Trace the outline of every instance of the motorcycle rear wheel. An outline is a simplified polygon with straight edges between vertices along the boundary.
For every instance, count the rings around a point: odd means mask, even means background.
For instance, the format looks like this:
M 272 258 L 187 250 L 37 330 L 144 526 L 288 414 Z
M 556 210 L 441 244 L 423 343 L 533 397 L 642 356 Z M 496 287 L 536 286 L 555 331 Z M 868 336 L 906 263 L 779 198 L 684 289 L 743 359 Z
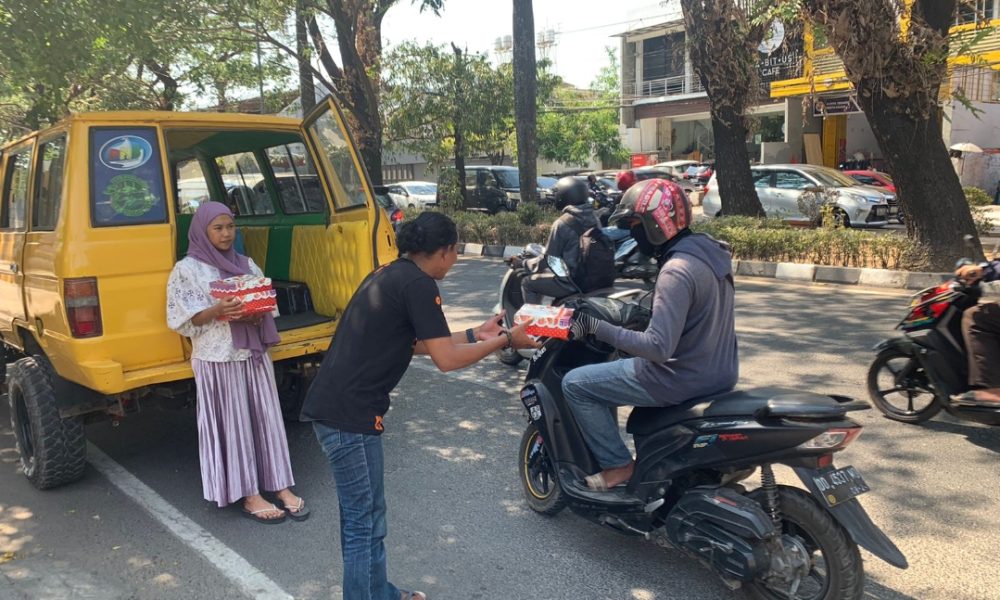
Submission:
M 528 506 L 536 512 L 549 516 L 559 513 L 566 505 L 566 499 L 559 485 L 554 463 L 548 453 L 540 432 L 534 423 L 530 423 L 523 434 L 519 448 L 518 470 Z
M 878 409 L 889 419 L 910 424 L 917 424 L 931 419 L 943 408 L 927 378 L 926 374 L 914 357 L 896 348 L 888 348 L 878 354 L 869 369 L 867 380 L 869 396 Z M 896 405 L 901 402 L 905 405 Z
M 782 518 L 782 533 L 803 545 L 810 554 L 810 573 L 801 583 L 794 596 L 790 596 L 788 588 L 778 589 L 777 582 L 754 581 L 746 584 L 745 588 L 751 598 L 762 600 L 860 600 L 863 595 L 865 580 L 862 561 L 858 547 L 837 522 L 807 493 L 797 488 L 778 486 L 779 502 Z M 764 505 L 764 491 L 759 489 L 751 493 L 749 497 Z

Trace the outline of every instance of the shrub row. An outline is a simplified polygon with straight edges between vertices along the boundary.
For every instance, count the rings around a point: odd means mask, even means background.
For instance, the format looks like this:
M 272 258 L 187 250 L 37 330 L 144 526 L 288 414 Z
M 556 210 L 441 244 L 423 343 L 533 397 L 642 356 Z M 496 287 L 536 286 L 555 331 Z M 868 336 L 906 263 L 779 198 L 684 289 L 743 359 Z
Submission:
M 810 228 L 792 227 L 779 219 L 760 219 L 736 216 L 698 221 L 691 228 L 730 243 L 735 259 L 775 262 L 795 262 L 821 265 L 910 270 L 926 262 L 925 252 L 913 241 L 901 235 L 832 227 Z M 473 212 L 458 212 L 450 213 L 458 228 L 460 242 L 490 245 L 506 245 L 521 246 L 532 242 L 545 243 L 552 222 L 558 216 L 557 212 L 522 205 L 517 212 L 491 215 Z M 407 219 L 417 214 L 408 212 Z

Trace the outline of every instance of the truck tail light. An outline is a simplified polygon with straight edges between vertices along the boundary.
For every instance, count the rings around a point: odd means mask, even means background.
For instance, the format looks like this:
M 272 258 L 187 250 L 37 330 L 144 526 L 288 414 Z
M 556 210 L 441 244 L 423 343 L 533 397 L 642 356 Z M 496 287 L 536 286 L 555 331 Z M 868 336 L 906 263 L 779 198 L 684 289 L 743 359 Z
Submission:
M 103 332 L 99 297 L 96 277 L 67 279 L 64 282 L 64 300 L 72 336 L 78 338 L 83 338 L 100 336 Z

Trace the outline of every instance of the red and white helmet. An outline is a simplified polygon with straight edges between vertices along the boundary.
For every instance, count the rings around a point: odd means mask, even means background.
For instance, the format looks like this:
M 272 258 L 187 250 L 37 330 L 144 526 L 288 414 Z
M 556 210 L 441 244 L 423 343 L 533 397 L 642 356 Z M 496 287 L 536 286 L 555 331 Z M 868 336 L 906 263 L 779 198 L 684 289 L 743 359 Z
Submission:
M 672 181 L 661 179 L 650 179 L 635 183 L 623 196 L 618 207 L 608 221 L 612 223 L 635 216 L 640 219 L 644 227 L 648 241 L 655 245 L 664 244 L 690 225 L 692 218 L 690 201 L 682 188 Z

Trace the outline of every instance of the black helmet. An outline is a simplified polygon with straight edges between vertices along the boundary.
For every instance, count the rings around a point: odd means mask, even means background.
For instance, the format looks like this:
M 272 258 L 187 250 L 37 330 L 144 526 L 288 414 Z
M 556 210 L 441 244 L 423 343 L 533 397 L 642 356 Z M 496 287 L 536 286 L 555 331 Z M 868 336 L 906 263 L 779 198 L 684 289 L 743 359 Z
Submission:
M 561 210 L 567 206 L 585 204 L 588 200 L 589 190 L 586 182 L 571 176 L 567 176 L 558 180 L 553 189 L 556 208 Z

